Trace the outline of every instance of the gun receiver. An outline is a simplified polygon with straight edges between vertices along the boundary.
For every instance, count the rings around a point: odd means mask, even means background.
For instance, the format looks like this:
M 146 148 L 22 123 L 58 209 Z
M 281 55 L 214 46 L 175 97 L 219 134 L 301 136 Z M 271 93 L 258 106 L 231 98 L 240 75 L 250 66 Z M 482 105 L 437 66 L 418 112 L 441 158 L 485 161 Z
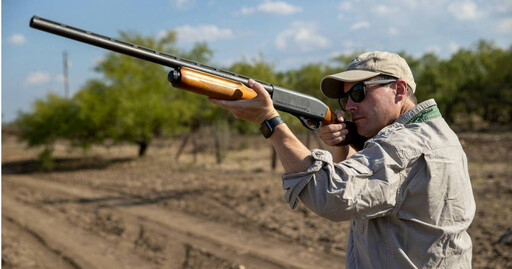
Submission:
M 238 74 L 208 66 L 200 63 L 185 59 L 119 40 L 39 17 L 34 15 L 30 21 L 30 27 L 116 52 L 172 68 L 167 77 L 174 87 L 221 99 L 249 99 L 255 97 L 255 92 L 248 87 L 248 77 Z M 261 81 L 257 81 L 270 93 L 275 109 L 289 113 L 299 118 L 302 124 L 308 129 L 316 130 L 323 124 L 328 124 L 336 122 L 336 115 L 328 106 L 317 98 Z M 344 140 L 343 144 L 352 144 L 349 138 Z M 313 122 L 314 126 L 307 123 Z

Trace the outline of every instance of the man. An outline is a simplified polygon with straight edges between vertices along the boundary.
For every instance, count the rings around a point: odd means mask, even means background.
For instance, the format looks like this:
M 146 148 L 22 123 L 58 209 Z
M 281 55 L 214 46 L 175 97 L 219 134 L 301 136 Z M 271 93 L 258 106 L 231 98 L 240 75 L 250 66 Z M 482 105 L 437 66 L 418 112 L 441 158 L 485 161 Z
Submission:
M 283 187 L 286 191 L 285 198 L 294 209 L 300 201 L 317 214 L 333 221 L 352 221 L 347 250 L 346 268 L 471 268 L 472 242 L 466 231 L 474 217 L 475 205 L 468 173 L 467 160 L 457 137 L 442 118 L 434 100 L 430 99 L 417 105 L 414 95 L 416 87 L 412 73 L 405 60 L 396 54 L 385 52 L 369 52 L 356 57 L 348 66 L 346 71 L 326 77 L 321 82 L 321 90 L 327 97 L 339 99 L 342 109 L 350 113 L 360 135 L 369 138 L 362 150 L 356 152 L 349 146 L 335 146 L 346 137 L 347 132 L 343 116 L 339 114 L 339 123 L 324 126 L 318 131 L 325 143 L 336 147 L 333 158 L 330 152 L 322 150 L 308 150 L 279 119 L 268 93 L 257 83 L 251 80 L 249 86 L 257 92 L 259 96 L 249 100 L 238 101 L 210 100 L 233 112 L 236 117 L 272 127 L 273 133 L 268 137 L 282 163 L 286 173 L 283 177 Z

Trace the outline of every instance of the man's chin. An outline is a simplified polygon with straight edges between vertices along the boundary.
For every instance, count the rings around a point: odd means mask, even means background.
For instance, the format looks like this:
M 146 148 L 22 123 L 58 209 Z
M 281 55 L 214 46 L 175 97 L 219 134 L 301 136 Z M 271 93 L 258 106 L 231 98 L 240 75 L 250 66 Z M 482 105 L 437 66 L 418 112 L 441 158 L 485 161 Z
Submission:
M 357 133 L 360 135 L 366 137 L 366 135 L 364 135 L 365 130 L 362 129 L 364 128 L 362 128 L 357 124 L 356 123 Z
M 362 125 L 356 123 L 357 130 L 358 134 L 364 137 L 369 138 L 370 138 L 377 134 L 376 133 L 363 127 Z

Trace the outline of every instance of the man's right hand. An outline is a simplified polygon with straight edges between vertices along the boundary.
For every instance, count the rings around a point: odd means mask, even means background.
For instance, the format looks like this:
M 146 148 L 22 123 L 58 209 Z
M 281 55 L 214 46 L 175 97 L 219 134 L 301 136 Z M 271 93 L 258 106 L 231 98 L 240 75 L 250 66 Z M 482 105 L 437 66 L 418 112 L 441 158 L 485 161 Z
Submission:
M 347 135 L 348 131 L 346 124 L 344 123 L 345 119 L 344 113 L 340 110 L 336 110 L 335 112 L 337 116 L 337 122 L 332 124 L 322 125 L 317 131 L 320 137 L 324 142 L 326 144 L 330 146 L 336 146 L 342 142 L 343 142 Z

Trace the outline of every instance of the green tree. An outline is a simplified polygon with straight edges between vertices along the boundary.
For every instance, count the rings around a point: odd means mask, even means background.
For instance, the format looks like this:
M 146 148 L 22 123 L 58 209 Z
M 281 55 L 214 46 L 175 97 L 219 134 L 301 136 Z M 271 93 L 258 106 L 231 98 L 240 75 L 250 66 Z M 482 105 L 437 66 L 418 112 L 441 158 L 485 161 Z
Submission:
M 172 89 L 166 78 L 167 71 L 163 66 L 115 53 L 108 53 L 104 60 L 97 66 L 96 70 L 103 74 L 108 93 L 106 98 L 110 103 L 110 119 L 104 118 L 105 122 L 110 123 L 107 134 L 117 141 L 123 141 L 134 142 L 139 145 L 139 156 L 143 156 L 154 137 L 164 134 L 171 135 L 187 130 L 187 125 L 203 103 L 192 98 L 190 93 L 179 90 Z M 121 40 L 171 54 L 177 54 L 178 52 L 174 45 L 176 39 L 174 32 L 169 32 L 168 35 L 158 40 L 150 37 L 143 38 L 139 35 L 121 32 Z M 187 55 L 191 58 L 195 58 L 206 61 L 211 57 L 212 53 L 204 42 L 196 45 Z
M 442 86 L 442 75 L 440 67 L 443 62 L 433 53 L 428 53 L 423 55 L 421 59 L 417 61 L 418 63 L 415 68 L 414 71 L 415 80 L 417 85 L 417 90 L 415 94 L 419 102 L 423 101 L 427 99 L 435 97 L 439 93 L 438 91 Z
M 106 55 L 95 69 L 103 75 L 103 79 L 91 79 L 70 100 L 51 94 L 45 99 L 36 101 L 31 112 L 19 114 L 17 123 L 22 139 L 28 142 L 28 146 L 45 145 L 45 150 L 41 156 L 51 157 L 53 144 L 59 139 L 71 141 L 72 145 L 86 147 L 94 143 L 102 143 L 107 139 L 117 142 L 131 142 L 139 145 L 139 156 L 143 156 L 154 137 L 161 135 L 173 135 L 187 130 L 191 119 L 200 114 L 206 101 L 195 94 L 172 88 L 167 79 L 167 70 L 163 66 L 111 52 Z M 188 53 L 179 53 L 175 46 L 176 36 L 174 31 L 159 39 L 144 37 L 133 33 L 121 32 L 121 40 L 171 54 L 181 54 L 193 60 L 208 61 L 212 54 L 206 43 L 197 44 Z
M 112 138 L 115 132 L 116 119 L 111 115 L 114 115 L 118 104 L 112 94 L 113 92 L 109 90 L 107 86 L 102 80 L 92 79 L 74 95 L 72 99 L 79 109 L 75 119 L 84 124 L 75 128 L 75 135 L 71 138 L 75 141 L 74 144 L 78 144 L 87 147 L 95 143 L 99 144 L 104 142 L 105 139 Z
M 19 132 L 19 138 L 27 143 L 29 147 L 42 146 L 44 147 L 43 151 L 40 153 L 39 158 L 45 169 L 51 170 L 53 166 L 52 158 L 52 154 L 55 142 L 60 139 L 69 139 L 75 136 L 76 130 L 82 123 L 75 120 L 77 118 L 78 106 L 70 100 L 51 93 L 46 96 L 46 99 L 36 100 L 33 104 L 30 112 L 20 113 L 17 118 L 15 124 Z
M 467 100 L 474 104 L 472 108 L 477 107 L 479 114 L 485 120 L 492 123 L 501 123 L 499 124 L 509 123 L 512 118 L 512 109 L 510 105 L 512 101 L 512 46 L 507 50 L 503 50 L 490 41 L 480 40 L 476 46 L 476 60 L 477 64 L 474 68 L 478 74 L 472 82 L 471 100 Z
M 418 87 L 417 96 L 419 101 L 429 98 L 435 98 L 444 116 L 448 122 L 455 122 L 457 118 L 459 123 L 466 123 L 470 129 L 474 128 L 472 119 L 475 115 L 490 123 L 509 123 L 512 118 L 512 110 L 510 106 L 512 99 L 511 89 L 512 81 L 512 65 L 510 65 L 512 53 L 512 49 L 504 50 L 498 47 L 491 41 L 481 40 L 470 49 L 460 49 L 448 59 L 444 60 L 439 59 L 435 54 L 429 53 L 424 55 L 417 61 L 414 69 Z

